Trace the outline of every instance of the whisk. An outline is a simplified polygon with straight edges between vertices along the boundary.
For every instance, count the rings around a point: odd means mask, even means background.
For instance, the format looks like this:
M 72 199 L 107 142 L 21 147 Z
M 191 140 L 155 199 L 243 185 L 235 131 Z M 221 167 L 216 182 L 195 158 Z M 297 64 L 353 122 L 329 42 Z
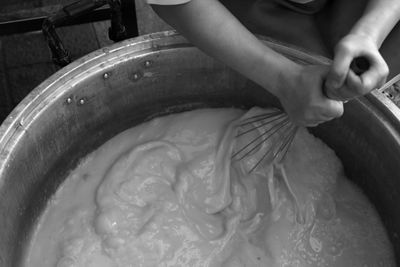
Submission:
M 240 161 L 246 159 L 251 159 L 249 173 L 253 172 L 262 163 L 268 160 L 272 163 L 281 163 L 284 159 L 290 147 L 299 128 L 291 122 L 287 114 L 277 108 L 270 111 L 249 117 L 241 120 L 237 127 L 237 133 L 236 138 L 241 138 L 236 140 L 238 148 L 232 155 L 232 159 Z M 370 65 L 367 59 L 361 57 L 356 59 L 352 63 L 351 68 L 355 74 L 360 75 L 368 69 Z M 382 86 L 378 91 L 382 92 L 400 80 L 400 73 Z M 250 136 L 252 133 L 255 137 Z M 249 156 L 255 155 L 254 158 Z M 244 143 L 242 146 L 240 141 Z
M 284 159 L 295 136 L 298 129 L 298 127 L 292 123 L 286 113 L 278 109 L 274 109 L 270 111 L 244 119 L 237 125 L 238 131 L 235 138 L 243 137 L 252 133 L 256 134 L 260 134 L 246 143 L 233 153 L 232 158 L 236 160 L 243 160 L 251 155 L 262 152 L 259 158 L 250 169 L 249 173 L 255 170 L 260 164 L 268 159 L 274 162 L 280 162 Z

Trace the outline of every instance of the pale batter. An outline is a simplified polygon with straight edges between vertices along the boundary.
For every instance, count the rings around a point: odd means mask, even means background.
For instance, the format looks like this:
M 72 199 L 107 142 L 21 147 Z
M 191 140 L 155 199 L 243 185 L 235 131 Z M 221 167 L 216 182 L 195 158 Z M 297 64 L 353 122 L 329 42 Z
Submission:
M 157 266 L 246 267 L 355 266 L 395 266 L 392 249 L 380 220 L 373 207 L 356 187 L 344 177 L 342 166 L 332 150 L 304 130 L 298 132 L 282 166 L 267 164 L 248 174 L 248 164 L 252 158 L 230 164 L 232 152 L 235 148 L 235 120 L 243 115 L 243 111 L 231 109 L 210 109 L 189 112 L 158 118 L 128 130 L 110 140 L 86 158 L 71 174 L 53 198 L 39 224 L 26 259 L 26 266 L 39 267 L 148 267 Z M 258 109 L 252 109 L 251 116 L 264 111 Z

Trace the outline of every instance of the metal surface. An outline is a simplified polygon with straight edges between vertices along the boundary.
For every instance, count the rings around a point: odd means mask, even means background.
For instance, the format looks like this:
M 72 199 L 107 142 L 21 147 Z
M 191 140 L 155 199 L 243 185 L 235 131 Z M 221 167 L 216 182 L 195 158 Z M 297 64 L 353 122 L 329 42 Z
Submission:
M 64 9 L 62 5 L 57 5 L 43 4 L 43 6 L 33 8 L 21 9 L 21 7 L 17 10 L 7 10 L 7 6 L 5 6 L 5 10 L 0 14 L 0 36 L 4 35 L 8 35 L 42 30 L 43 23 L 48 17 L 53 16 L 55 12 L 59 12 L 60 9 Z M 121 4 L 121 10 L 122 22 L 125 27 L 127 37 L 133 37 L 138 36 L 138 32 L 135 9 L 135 2 L 132 0 L 118 0 Z M 75 25 L 112 19 L 112 8 L 107 6 L 103 6 L 89 12 L 83 16 L 76 17 L 72 20 L 64 21 L 63 26 Z M 77 10 L 68 10 L 73 13 Z M 94 0 L 94 2 L 100 2 L 101 0 L 98 1 Z M 0 3 L 0 10 L 2 6 Z
M 27 96 L 15 109 L 0 128 L 0 267 L 20 267 L 25 249 L 33 228 L 49 198 L 71 169 L 88 153 L 119 132 L 156 116 L 203 107 L 243 107 L 277 105 L 277 101 L 263 89 L 203 54 L 174 32 L 164 32 L 125 41 L 97 51 L 72 63 L 48 79 Z M 343 162 L 347 176 L 361 186 L 381 215 L 395 250 L 398 265 L 400 261 L 400 207 L 400 110 L 385 96 L 377 91 L 367 97 L 346 103 L 346 111 L 343 117 L 314 129 L 313 133 L 321 138 L 334 149 Z M 305 64 L 325 64 L 327 60 L 266 40 L 266 44 L 292 59 Z
M 287 153 L 298 130 L 298 126 L 292 124 L 287 114 L 279 109 L 273 109 L 263 113 L 242 119 L 237 126 L 237 133 L 235 138 L 241 139 L 245 137 L 244 142 L 239 140 L 238 144 L 244 143 L 243 145 L 237 146 L 237 149 L 233 151 L 232 160 L 242 161 L 252 155 L 259 155 L 255 163 L 250 168 L 249 173 L 255 170 L 258 166 L 268 164 L 276 163 L 280 164 L 284 160 Z
M 45 14 L 39 13 L 37 14 L 31 14 L 30 13 L 31 17 L 19 16 L 13 16 L 13 18 L 5 19 L 0 19 L 0 36 L 4 35 L 8 35 L 28 32 L 41 30 L 43 23 L 47 17 Z M 99 21 L 107 20 L 111 18 L 111 11 L 109 7 L 105 7 L 94 10 L 90 13 L 83 17 L 77 18 L 73 21 L 66 22 L 63 26 L 67 26 L 87 23 Z
M 108 30 L 108 37 L 115 42 L 124 40 L 128 38 L 128 33 L 123 23 L 122 11 L 121 9 L 122 5 L 121 0 L 79 0 L 62 8 L 61 10 L 45 19 L 43 23 L 42 30 L 52 54 L 53 61 L 56 65 L 65 66 L 69 64 L 72 60 L 69 53 L 65 48 L 61 40 L 56 31 L 56 27 L 64 24 L 67 22 L 77 20 L 75 19 L 89 14 L 99 8 L 107 4 L 110 6 L 111 12 L 111 26 Z

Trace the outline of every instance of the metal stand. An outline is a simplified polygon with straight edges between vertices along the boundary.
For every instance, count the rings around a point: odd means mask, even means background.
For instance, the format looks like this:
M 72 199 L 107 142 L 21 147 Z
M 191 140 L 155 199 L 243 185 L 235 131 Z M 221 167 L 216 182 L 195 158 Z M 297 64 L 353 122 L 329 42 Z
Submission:
M 122 5 L 121 0 L 81 0 L 64 7 L 60 11 L 53 15 L 46 18 L 43 22 L 42 27 L 42 31 L 47 41 L 52 53 L 53 62 L 60 66 L 64 66 L 70 63 L 71 61 L 70 55 L 64 46 L 56 31 L 56 27 L 63 25 L 70 22 L 91 12 L 92 11 L 108 4 L 110 8 L 111 26 L 109 29 L 109 38 L 115 42 L 123 40 L 129 37 L 125 26 L 123 23 L 123 19 L 121 7 Z

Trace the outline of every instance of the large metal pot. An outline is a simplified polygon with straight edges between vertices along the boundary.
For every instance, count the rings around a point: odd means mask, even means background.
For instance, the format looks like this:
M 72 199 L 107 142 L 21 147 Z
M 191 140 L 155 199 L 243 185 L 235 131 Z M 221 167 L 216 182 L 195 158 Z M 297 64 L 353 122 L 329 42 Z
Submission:
M 34 226 L 48 200 L 69 172 L 81 158 L 117 133 L 153 117 L 203 107 L 243 107 L 276 105 L 277 101 L 264 90 L 228 68 L 206 56 L 175 32 L 163 32 L 130 40 L 96 51 L 62 69 L 39 86 L 20 103 L 0 128 L 0 267 L 20 266 Z M 325 124 L 313 130 L 314 134 L 321 138 L 334 149 L 343 162 L 347 175 L 362 188 L 376 206 L 383 220 L 394 248 L 398 265 L 400 261 L 400 110 L 377 91 L 366 97 L 347 103 L 344 116 L 340 119 Z M 326 64 L 327 60 L 269 41 L 265 43 L 288 57 L 304 64 Z

